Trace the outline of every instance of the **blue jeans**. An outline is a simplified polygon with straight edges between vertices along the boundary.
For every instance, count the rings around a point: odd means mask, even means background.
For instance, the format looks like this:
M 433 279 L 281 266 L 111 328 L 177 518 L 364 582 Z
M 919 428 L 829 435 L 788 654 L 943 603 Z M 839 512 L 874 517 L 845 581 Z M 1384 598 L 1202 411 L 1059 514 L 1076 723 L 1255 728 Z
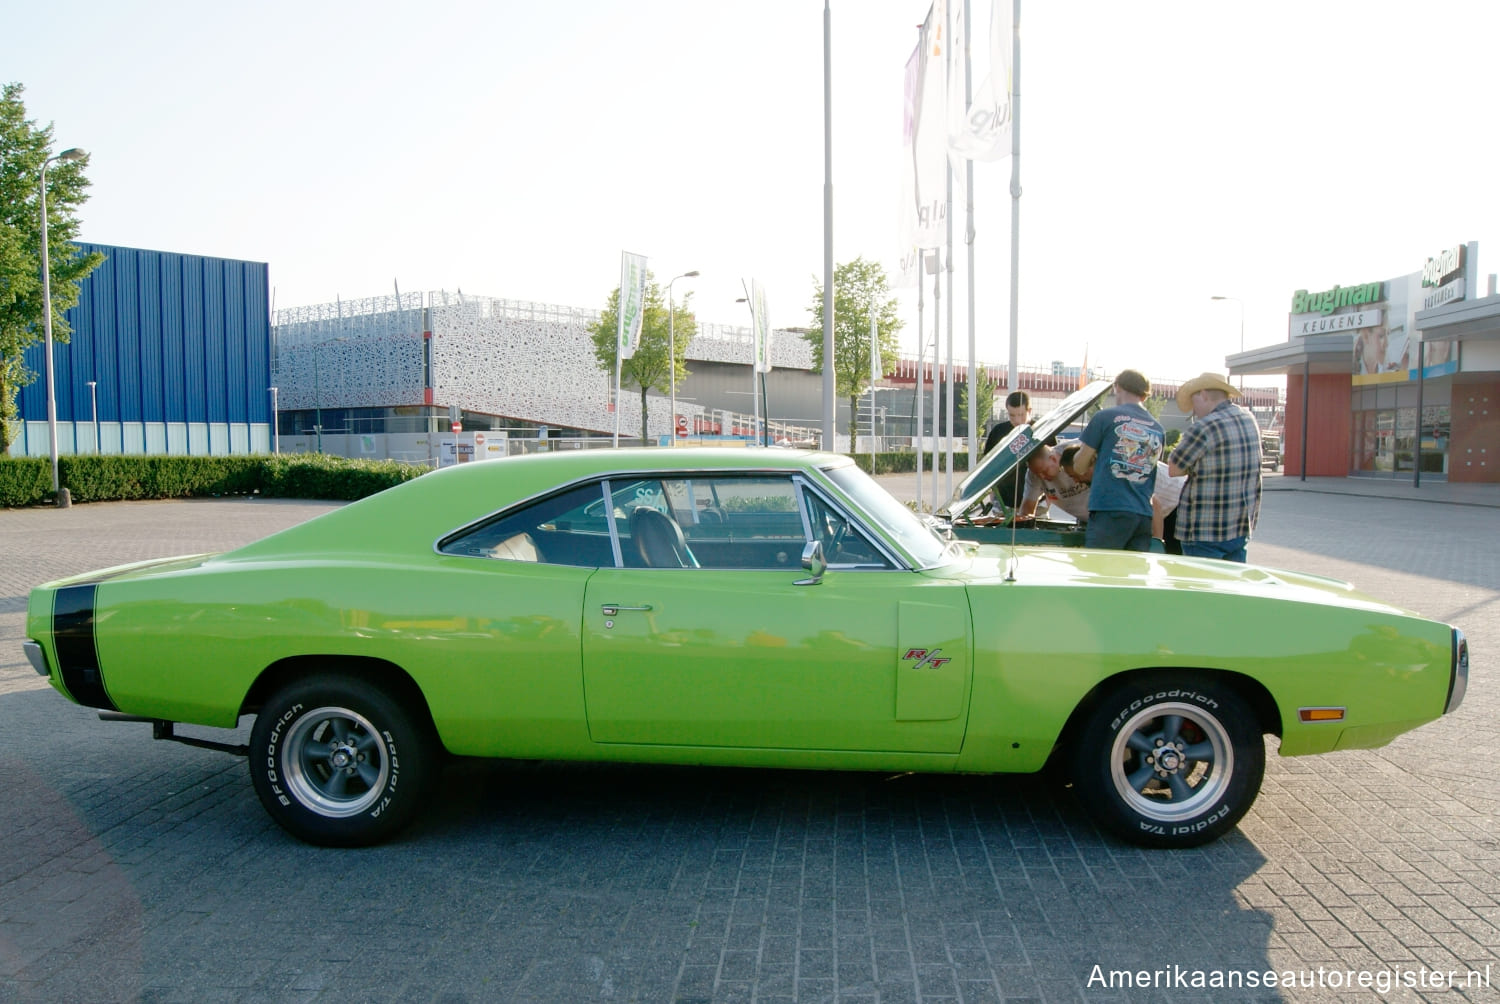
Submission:
M 1124 511 L 1091 511 L 1085 531 L 1085 546 L 1091 548 L 1121 549 L 1140 551 L 1150 551 L 1152 538 L 1152 517 Z
M 1182 553 L 1186 556 L 1208 557 L 1243 563 L 1247 561 L 1247 537 L 1243 536 L 1224 541 L 1181 541 Z

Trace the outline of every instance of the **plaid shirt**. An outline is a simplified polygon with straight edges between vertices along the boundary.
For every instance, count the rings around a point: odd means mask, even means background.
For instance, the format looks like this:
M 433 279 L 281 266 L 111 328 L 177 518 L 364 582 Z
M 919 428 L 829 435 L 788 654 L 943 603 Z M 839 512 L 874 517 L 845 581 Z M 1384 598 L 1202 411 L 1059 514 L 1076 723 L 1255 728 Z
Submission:
M 1262 459 L 1260 430 L 1252 413 L 1226 400 L 1186 430 L 1170 459 L 1179 468 L 1190 472 L 1178 508 L 1176 535 L 1182 541 L 1225 541 L 1250 535 L 1257 519 L 1262 493 L 1261 470 Z

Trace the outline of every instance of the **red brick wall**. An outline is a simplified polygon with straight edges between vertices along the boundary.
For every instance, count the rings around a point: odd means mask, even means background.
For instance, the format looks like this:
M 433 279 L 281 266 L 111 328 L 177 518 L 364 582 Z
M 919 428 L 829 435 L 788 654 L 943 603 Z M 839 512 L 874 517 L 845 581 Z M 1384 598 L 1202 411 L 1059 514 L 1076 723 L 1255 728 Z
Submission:
M 1348 374 L 1312 374 L 1308 405 L 1311 418 L 1308 435 L 1308 462 L 1306 474 L 1310 477 L 1346 477 L 1350 471 L 1351 427 L 1351 381 Z M 1285 433 L 1283 439 L 1284 473 L 1289 476 L 1301 476 L 1301 442 L 1303 422 L 1303 373 L 1288 374 Z
M 1449 450 L 1449 482 L 1500 483 L 1500 407 L 1500 383 L 1487 374 L 1477 374 L 1472 377 L 1455 376 L 1451 401 L 1451 436 Z

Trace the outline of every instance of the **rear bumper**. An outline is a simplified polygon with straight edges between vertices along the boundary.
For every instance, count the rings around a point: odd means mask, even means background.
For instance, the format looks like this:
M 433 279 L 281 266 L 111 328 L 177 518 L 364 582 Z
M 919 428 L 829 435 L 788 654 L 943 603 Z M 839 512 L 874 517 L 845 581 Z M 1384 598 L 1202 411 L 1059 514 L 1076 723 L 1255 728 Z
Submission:
M 23 650 L 28 660 L 32 666 L 41 676 L 50 678 L 51 673 L 47 663 L 45 653 L 40 644 L 32 640 L 28 640 L 23 643 Z

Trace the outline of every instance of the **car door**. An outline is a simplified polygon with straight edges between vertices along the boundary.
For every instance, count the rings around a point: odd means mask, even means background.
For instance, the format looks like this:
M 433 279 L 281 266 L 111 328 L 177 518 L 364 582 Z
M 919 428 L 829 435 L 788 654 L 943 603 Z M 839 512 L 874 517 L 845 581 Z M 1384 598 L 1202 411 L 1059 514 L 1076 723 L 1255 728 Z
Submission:
M 810 485 L 793 476 L 719 477 L 662 480 L 634 494 L 681 527 L 686 552 L 679 567 L 648 566 L 643 555 L 666 553 L 631 540 L 630 529 L 657 524 L 615 508 L 622 567 L 601 568 L 587 584 L 582 631 L 585 697 L 590 736 L 604 743 L 853 751 L 958 752 L 962 742 L 971 672 L 970 612 L 963 585 L 903 568 L 873 534 Z M 829 550 L 830 571 L 815 584 L 799 566 L 804 545 L 816 535 Z

